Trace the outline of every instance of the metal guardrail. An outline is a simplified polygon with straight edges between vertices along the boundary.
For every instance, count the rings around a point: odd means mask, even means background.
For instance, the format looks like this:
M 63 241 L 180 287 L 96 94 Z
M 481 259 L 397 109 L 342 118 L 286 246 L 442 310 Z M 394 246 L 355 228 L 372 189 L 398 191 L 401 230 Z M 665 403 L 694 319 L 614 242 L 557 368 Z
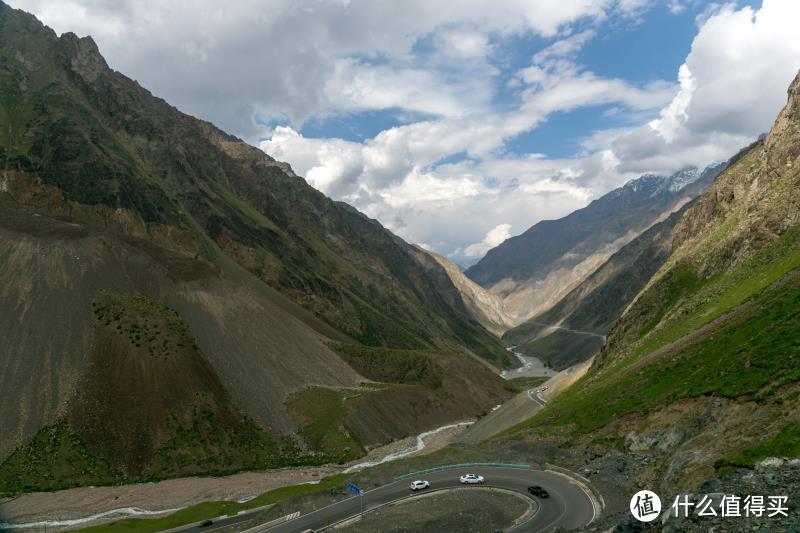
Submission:
M 462 464 L 457 464 L 440 466 L 404 474 L 395 477 L 394 480 L 399 480 L 414 476 L 440 471 L 460 468 L 483 467 L 494 467 L 527 469 L 531 469 L 532 465 L 526 464 L 490 463 L 464 463 Z

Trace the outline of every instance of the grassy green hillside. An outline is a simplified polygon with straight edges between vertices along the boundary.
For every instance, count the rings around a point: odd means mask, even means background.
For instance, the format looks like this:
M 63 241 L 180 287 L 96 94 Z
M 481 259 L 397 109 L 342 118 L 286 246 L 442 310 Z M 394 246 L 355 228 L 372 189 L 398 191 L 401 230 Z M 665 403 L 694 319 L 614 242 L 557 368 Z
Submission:
M 363 453 L 363 447 L 381 445 L 397 438 L 437 427 L 454 420 L 461 420 L 483 414 L 518 391 L 518 386 L 500 380 L 480 362 L 453 353 L 431 350 L 404 350 L 336 343 L 331 346 L 340 356 L 361 374 L 377 383 L 368 383 L 359 388 L 339 389 L 312 387 L 295 393 L 287 401 L 288 410 L 307 442 L 313 443 L 314 449 L 336 460 L 354 459 Z
M 798 452 L 794 440 L 800 405 L 800 194 L 800 75 L 790 87 L 789 100 L 768 137 L 734 162 L 684 215 L 675 230 L 675 252 L 641 292 L 611 330 L 608 341 L 589 373 L 530 421 L 512 431 L 519 436 L 549 435 L 564 443 L 596 442 L 598 436 L 611 440 L 623 438 L 633 423 L 643 431 L 656 422 L 679 427 L 694 437 L 684 444 L 694 450 L 694 463 L 686 466 L 685 484 L 699 471 L 707 475 L 711 465 L 750 464 L 768 455 L 793 456 Z M 707 427 L 682 426 L 680 421 L 666 422 L 673 411 L 696 402 L 711 406 Z M 752 409 L 745 426 L 732 426 L 739 410 Z
M 758 291 L 747 295 L 742 303 L 722 313 L 716 321 L 708 321 L 700 313 L 673 327 L 690 329 L 692 322 L 701 326 L 689 330 L 694 337 L 666 335 L 605 369 L 593 372 L 576 385 L 580 392 L 562 395 L 554 401 L 546 419 L 559 425 L 575 424 L 571 431 L 586 433 L 599 429 L 618 417 L 634 412 L 652 409 L 683 399 L 710 395 L 731 398 L 748 396 L 757 400 L 773 401 L 784 385 L 800 380 L 800 284 L 800 247 L 795 247 L 795 270 Z
M 338 343 L 332 346 L 342 357 L 345 361 L 362 375 L 370 379 L 381 382 L 389 382 L 401 384 L 421 384 L 434 389 L 439 388 L 442 384 L 442 367 L 436 363 L 437 353 L 433 351 L 388 349 L 384 348 L 374 348 L 342 343 Z

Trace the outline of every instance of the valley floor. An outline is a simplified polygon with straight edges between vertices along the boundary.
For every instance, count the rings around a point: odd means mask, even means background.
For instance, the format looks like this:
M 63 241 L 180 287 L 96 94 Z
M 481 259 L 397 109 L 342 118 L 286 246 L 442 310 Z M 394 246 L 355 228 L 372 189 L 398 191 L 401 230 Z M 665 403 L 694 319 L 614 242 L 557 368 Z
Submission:
M 514 350 L 515 346 L 507 349 L 513 353 L 522 364 L 520 367 L 510 370 L 504 370 L 500 373 L 503 378 L 508 380 L 525 377 L 549 377 L 554 375 L 558 372 L 546 366 L 543 362 L 536 357 L 526 355 Z
M 47 493 L 31 493 L 0 501 L 0 523 L 25 524 L 79 519 L 116 509 L 135 508 L 151 511 L 170 510 L 187 507 L 205 501 L 228 500 L 233 501 L 243 500 L 276 488 L 306 483 L 313 483 L 366 461 L 378 461 L 387 456 L 414 446 L 417 437 L 409 437 L 372 450 L 368 455 L 345 465 L 329 465 L 314 467 L 289 468 L 259 472 L 247 472 L 221 477 L 187 477 L 156 482 L 107 487 L 83 487 Z M 428 455 L 449 445 L 465 427 L 452 427 L 424 438 L 424 449 L 404 457 Z M 100 523 L 101 519 L 84 522 L 84 526 Z M 57 527 L 48 527 L 47 531 L 58 531 Z M 26 529 L 20 531 L 35 531 L 35 529 Z

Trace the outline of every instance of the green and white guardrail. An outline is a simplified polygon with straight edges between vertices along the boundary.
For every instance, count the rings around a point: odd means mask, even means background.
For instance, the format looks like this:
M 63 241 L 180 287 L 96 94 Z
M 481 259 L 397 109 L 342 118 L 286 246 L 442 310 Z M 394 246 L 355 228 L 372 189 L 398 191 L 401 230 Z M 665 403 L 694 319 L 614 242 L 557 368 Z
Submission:
M 532 466 L 527 464 L 492 463 L 463 463 L 461 464 L 445 465 L 399 475 L 393 479 L 398 480 L 439 471 L 462 468 L 484 467 L 507 468 L 532 469 Z

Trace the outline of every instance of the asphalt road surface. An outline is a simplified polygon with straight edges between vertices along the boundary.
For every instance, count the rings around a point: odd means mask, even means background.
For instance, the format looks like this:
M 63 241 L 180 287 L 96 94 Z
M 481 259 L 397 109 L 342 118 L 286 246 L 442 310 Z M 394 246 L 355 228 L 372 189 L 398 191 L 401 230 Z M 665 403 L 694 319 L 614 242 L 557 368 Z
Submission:
M 539 510 L 527 521 L 508 531 L 517 533 L 550 531 L 557 527 L 568 529 L 584 526 L 593 520 L 595 511 L 592 500 L 583 489 L 567 477 L 547 471 L 496 467 L 477 467 L 461 469 L 453 469 L 427 474 L 419 478 L 429 480 L 432 489 L 460 487 L 459 477 L 466 473 L 475 473 L 485 476 L 485 487 L 498 487 L 516 491 L 531 497 L 527 492 L 527 487 L 538 484 L 550 493 L 550 499 L 539 500 Z M 362 497 L 355 496 L 303 515 L 289 521 L 248 529 L 248 533 L 264 532 L 275 533 L 299 533 L 309 530 L 320 530 L 325 527 L 358 515 L 361 511 L 362 499 L 365 511 L 408 497 L 413 493 L 409 487 L 412 478 L 401 480 L 364 492 Z M 229 526 L 246 519 L 245 515 L 215 521 L 213 525 L 205 528 L 192 528 L 193 531 L 210 531 L 221 526 Z
M 540 389 L 532 389 L 527 392 L 529 398 L 537 405 L 544 407 L 547 402 L 541 398 L 540 393 L 537 391 Z

